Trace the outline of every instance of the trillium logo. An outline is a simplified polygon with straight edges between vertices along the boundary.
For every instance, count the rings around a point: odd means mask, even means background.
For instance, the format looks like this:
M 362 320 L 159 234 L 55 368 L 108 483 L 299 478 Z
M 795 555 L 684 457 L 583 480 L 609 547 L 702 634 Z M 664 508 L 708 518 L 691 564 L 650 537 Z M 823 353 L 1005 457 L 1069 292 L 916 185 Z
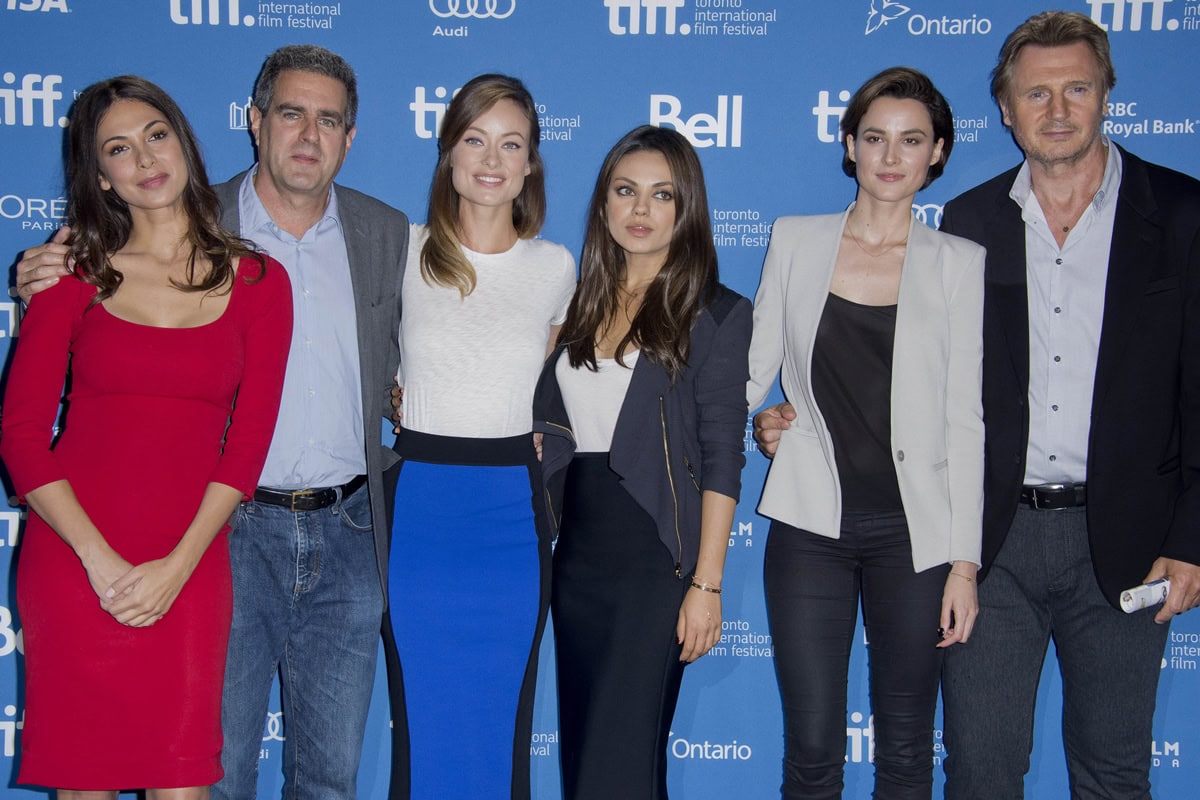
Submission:
M 870 5 L 866 27 L 864 35 L 869 35 L 893 20 L 897 19 L 910 11 L 910 7 L 893 0 L 870 0 Z

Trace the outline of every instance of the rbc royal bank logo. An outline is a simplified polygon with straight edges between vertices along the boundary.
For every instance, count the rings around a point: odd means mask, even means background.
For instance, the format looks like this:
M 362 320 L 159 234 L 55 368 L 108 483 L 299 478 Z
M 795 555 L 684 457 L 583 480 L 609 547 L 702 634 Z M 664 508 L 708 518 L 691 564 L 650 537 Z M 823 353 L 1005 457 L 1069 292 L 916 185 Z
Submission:
M 1166 18 L 1166 6 L 1174 0 L 1086 0 L 1092 20 L 1106 31 L 1119 32 L 1127 30 L 1134 32 L 1143 30 L 1144 23 L 1148 22 L 1150 31 L 1174 31 L 1182 28 L 1186 30 L 1200 30 L 1200 6 L 1191 4 L 1185 8 L 1182 21 L 1176 18 Z M 1145 12 L 1149 6 L 1149 15 Z
M 218 0 L 170 0 L 170 18 L 173 23 L 179 25 L 198 25 L 202 24 L 215 25 L 227 24 L 231 26 L 243 25 L 249 27 L 255 26 L 255 18 L 252 14 L 240 15 L 240 0 L 225 0 L 224 6 L 225 16 L 222 16 L 222 3 Z M 185 6 L 188 11 L 185 16 Z
M 67 117 L 56 115 L 56 102 L 63 99 L 63 93 L 56 88 L 62 84 L 63 76 L 51 74 L 44 75 L 32 73 L 19 77 L 13 72 L 4 72 L 0 77 L 0 98 L 0 126 L 18 125 L 29 128 L 38 125 L 45 127 L 67 127 Z M 20 88 L 6 88 L 17 86 L 19 81 Z
M 611 34 L 618 35 L 658 34 L 661 10 L 662 33 L 666 35 L 688 35 L 691 31 L 691 26 L 687 23 L 677 24 L 676 12 L 685 6 L 685 0 L 604 0 L 604 4 L 608 11 L 608 27 Z
M 66 0 L 7 0 L 5 8 L 11 11 L 15 10 L 20 11 L 39 11 L 43 12 L 54 11 L 58 11 L 64 13 L 70 13 Z
M 509 18 L 516 10 L 516 0 L 429 0 L 429 8 L 435 16 L 445 19 L 495 19 L 500 20 Z
M 742 137 L 742 117 L 743 95 L 717 95 L 717 114 L 698 113 L 685 118 L 682 114 L 682 103 L 678 97 L 668 94 L 653 94 L 650 98 L 650 125 L 669 126 L 682 134 L 697 148 L 706 148 L 710 146 L 740 148 Z

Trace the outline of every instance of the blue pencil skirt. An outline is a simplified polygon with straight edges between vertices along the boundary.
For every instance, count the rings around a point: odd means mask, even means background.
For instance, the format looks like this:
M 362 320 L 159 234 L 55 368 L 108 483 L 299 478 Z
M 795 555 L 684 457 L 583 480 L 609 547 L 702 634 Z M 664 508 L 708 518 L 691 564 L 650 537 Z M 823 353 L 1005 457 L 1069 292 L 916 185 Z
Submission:
M 388 578 L 390 631 L 393 646 L 389 684 L 397 742 L 407 742 L 407 756 L 397 747 L 393 765 L 392 796 L 426 800 L 450 798 L 528 798 L 531 726 L 538 650 L 548 610 L 550 543 L 534 504 L 538 467 L 530 434 L 502 439 L 464 439 L 403 431 L 395 446 L 402 459 L 396 479 Z

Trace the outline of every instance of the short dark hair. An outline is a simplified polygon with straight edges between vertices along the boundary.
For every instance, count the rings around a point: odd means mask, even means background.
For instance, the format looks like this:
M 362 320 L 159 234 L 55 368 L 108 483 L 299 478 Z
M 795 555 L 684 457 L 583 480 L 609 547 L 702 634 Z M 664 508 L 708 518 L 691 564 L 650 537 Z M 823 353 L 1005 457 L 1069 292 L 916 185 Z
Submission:
M 847 136 L 852 135 L 857 138 L 859 125 L 873 102 L 882 97 L 916 100 L 925 107 L 930 117 L 935 141 L 942 140 L 940 159 L 929 167 L 922 189 L 941 176 L 948 161 L 954 143 L 954 128 L 952 111 L 945 98 L 925 74 L 911 67 L 898 66 L 885 69 L 866 81 L 853 95 L 841 120 L 840 127 L 843 150 L 842 170 L 847 176 L 856 177 L 856 166 L 850 155 Z
M 276 83 L 281 73 L 288 71 L 301 71 L 325 76 L 341 82 L 346 90 L 345 127 L 347 131 L 355 128 L 358 104 L 357 83 L 354 71 L 342 57 L 317 45 L 306 44 L 282 46 L 268 56 L 261 69 L 254 86 L 253 104 L 264 116 L 270 111 Z
M 1079 12 L 1056 11 L 1046 11 L 1030 17 L 1013 31 L 1004 42 L 991 78 L 991 95 L 998 105 L 1008 105 L 1014 65 L 1022 49 L 1028 45 L 1047 47 L 1059 47 L 1082 43 L 1089 47 L 1101 72 L 1105 91 L 1109 92 L 1117 84 L 1107 33 L 1088 16 Z

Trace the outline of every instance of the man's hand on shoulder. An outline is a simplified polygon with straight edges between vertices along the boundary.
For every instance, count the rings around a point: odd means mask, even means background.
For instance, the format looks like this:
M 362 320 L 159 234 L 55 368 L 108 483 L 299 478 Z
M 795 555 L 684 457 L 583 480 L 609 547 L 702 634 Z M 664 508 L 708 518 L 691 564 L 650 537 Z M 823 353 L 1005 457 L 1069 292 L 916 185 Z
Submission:
M 785 402 L 762 410 L 754 418 L 754 436 L 761 452 L 769 458 L 773 458 L 777 449 L 782 431 L 790 428 L 790 421 L 796 419 L 796 412 L 790 403 Z
M 26 250 L 16 267 L 16 275 L 17 291 L 22 300 L 28 303 L 33 295 L 56 284 L 62 276 L 70 274 L 69 256 L 70 248 L 65 244 L 71 233 L 69 226 L 62 226 L 54 235 L 48 243 Z

